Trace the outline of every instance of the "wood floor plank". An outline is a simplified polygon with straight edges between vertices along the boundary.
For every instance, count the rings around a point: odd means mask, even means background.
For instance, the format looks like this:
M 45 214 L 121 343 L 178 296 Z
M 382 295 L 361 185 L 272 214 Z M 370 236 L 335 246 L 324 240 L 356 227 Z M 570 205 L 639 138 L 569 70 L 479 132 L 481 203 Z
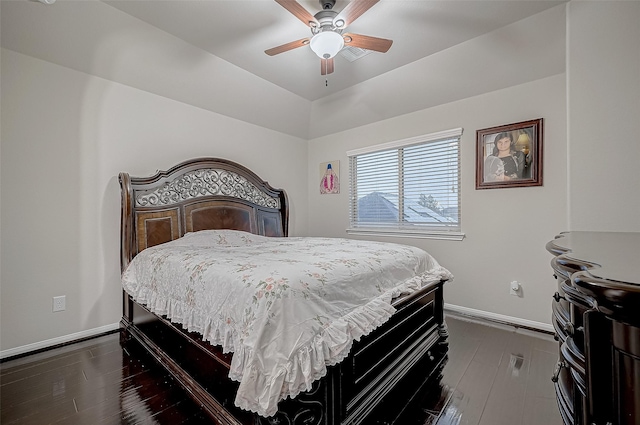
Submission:
M 94 400 L 101 395 L 100 391 L 106 388 L 114 397 L 118 397 L 118 389 L 122 380 L 132 377 L 145 371 L 146 367 L 138 360 L 123 362 L 120 358 L 120 368 L 110 367 L 104 374 L 98 375 L 94 374 L 88 379 L 83 367 L 90 363 L 94 359 L 87 359 L 85 363 L 74 364 L 72 369 L 57 368 L 54 375 L 42 374 L 32 379 L 41 379 L 39 383 L 31 385 L 31 379 L 24 380 L 7 385 L 2 389 L 4 393 L 2 397 L 3 415 L 12 414 L 25 410 L 29 410 L 31 414 L 54 407 L 64 398 L 74 398 L 82 407 L 85 398 L 93 396 Z
M 474 423 L 474 415 L 466 415 L 465 410 L 469 400 L 464 395 L 454 388 L 451 388 L 445 406 L 434 416 L 436 417 L 428 419 L 425 423 L 425 425 L 457 425 L 462 424 L 469 425 L 477 423 L 477 419 Z
M 545 347 L 536 344 L 536 348 L 532 351 L 532 355 L 527 392 L 523 409 L 523 418 L 522 425 L 535 425 L 539 424 L 552 425 L 562 425 L 562 420 L 559 413 L 553 384 L 551 380 L 554 364 L 558 361 L 558 356 L 557 352 L 548 352 Z
M 88 350 L 82 350 L 69 355 L 52 359 L 47 362 L 42 362 L 36 363 L 31 366 L 26 365 L 22 367 L 12 368 L 11 370 L 7 370 L 0 378 L 0 387 L 25 379 L 31 378 L 50 371 L 80 363 L 84 360 L 91 358 L 93 354 Z
M 119 335 L 114 334 L 83 342 L 74 347 L 66 346 L 51 351 L 4 362 L 0 366 L 0 421 L 3 425 L 48 424 L 184 424 L 212 425 L 212 420 L 175 382 L 170 375 L 134 343 L 121 345 Z M 548 336 L 538 337 L 539 333 L 502 326 L 491 326 L 447 317 L 449 333 L 449 356 L 439 385 L 426 387 L 415 399 L 415 406 L 403 413 L 396 425 L 562 425 L 550 377 L 557 360 L 557 343 Z
M 551 398 L 555 400 L 555 391 L 553 383 L 551 379 L 556 364 L 558 360 L 558 352 L 552 353 L 547 351 L 543 351 L 535 348 L 532 352 L 531 362 L 527 392 L 531 396 L 541 398 Z
M 472 360 L 490 366 L 499 366 L 503 359 L 502 358 L 505 352 L 505 347 L 512 331 L 506 331 L 502 329 L 490 326 L 484 326 L 479 329 L 479 335 L 482 341 Z
M 94 385 L 88 386 L 81 393 L 74 397 L 78 411 L 83 411 L 112 399 L 119 399 L 122 393 L 141 386 L 144 384 L 139 384 L 128 379 L 123 379 L 123 377 L 114 374 L 104 381 Z M 147 371 L 144 371 L 139 374 L 143 375 L 149 373 L 148 379 L 154 384 L 159 385 L 156 381 L 158 377 L 157 375 Z
M 438 421 L 437 424 L 459 423 L 452 420 L 455 419 L 467 425 L 478 425 L 481 418 L 492 386 L 499 366 L 480 362 L 473 360 L 470 364 L 459 383 L 455 388 L 451 398 L 445 408 L 443 419 L 444 422 Z
M 90 351 L 93 349 L 107 345 L 115 349 L 119 349 L 119 333 L 112 333 L 105 335 L 66 345 L 52 349 L 9 360 L 3 360 L 0 364 L 0 376 L 23 367 L 29 368 L 37 364 L 43 364 L 49 361 L 57 361 L 62 358 L 76 353 L 82 351 Z
M 75 414 L 75 407 L 72 399 L 60 400 L 53 408 L 47 409 L 46 414 L 41 411 L 35 411 L 30 414 L 23 416 L 9 418 L 5 423 L 4 419 L 1 424 L 6 425 L 12 424 L 29 425 L 40 425 L 54 423 L 57 417 L 68 417 Z
M 461 337 L 457 336 L 449 338 L 449 344 L 448 361 L 443 372 L 443 380 L 448 385 L 455 388 L 459 383 L 474 357 L 481 343 L 481 338 L 477 337 Z
M 122 350 L 119 334 L 114 334 L 113 338 L 109 338 L 108 340 L 103 343 L 87 347 L 87 348 L 91 353 L 93 357 L 98 357 L 111 354 Z
M 25 419 L 30 418 L 38 418 L 49 417 L 49 414 L 44 412 L 60 410 L 67 410 L 71 412 L 70 408 L 73 407 L 75 412 L 75 406 L 73 406 L 73 400 L 66 397 L 66 396 L 55 398 L 46 395 L 36 399 L 34 399 L 8 407 L 3 406 L 0 423 L 4 423 L 15 418 L 21 418 Z
M 525 402 L 522 425 L 564 425 L 559 412 L 556 399 L 547 397 L 528 397 Z
M 479 425 L 521 425 L 530 369 L 531 355 L 533 348 L 533 343 L 530 337 L 511 332 L 504 347 L 504 352 L 481 419 Z
M 53 397 L 64 396 L 68 388 L 71 388 L 81 384 L 85 379 L 81 368 L 75 365 L 58 369 L 6 385 L 2 387 L 2 405 L 8 407 L 27 401 L 36 400 L 46 395 Z
M 553 334 L 539 332 L 523 329 L 516 329 L 516 333 L 532 337 L 533 344 L 533 348 L 542 351 L 546 351 L 552 353 L 558 353 L 558 342 L 554 339 Z

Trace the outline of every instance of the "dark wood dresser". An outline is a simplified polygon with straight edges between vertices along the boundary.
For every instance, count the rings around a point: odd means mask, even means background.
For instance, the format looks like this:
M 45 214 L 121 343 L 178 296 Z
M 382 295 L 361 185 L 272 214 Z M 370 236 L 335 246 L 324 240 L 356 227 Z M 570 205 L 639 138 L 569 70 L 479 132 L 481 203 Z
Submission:
M 553 323 L 559 344 L 559 361 L 553 376 L 559 408 L 565 424 L 604 425 L 640 425 L 640 233 L 586 232 L 567 232 L 559 235 L 545 246 L 555 256 L 550 263 L 558 282 L 558 289 L 553 298 Z

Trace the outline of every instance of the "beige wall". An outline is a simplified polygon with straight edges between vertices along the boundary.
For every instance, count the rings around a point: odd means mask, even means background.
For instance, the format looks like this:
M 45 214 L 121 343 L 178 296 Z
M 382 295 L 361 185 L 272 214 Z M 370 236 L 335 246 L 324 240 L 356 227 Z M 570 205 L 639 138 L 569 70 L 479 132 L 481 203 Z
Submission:
M 181 161 L 199 156 L 215 156 L 236 161 L 253 170 L 275 187 L 286 188 L 291 204 L 291 235 L 305 234 L 307 225 L 306 141 L 164 97 L 3 49 L 1 74 L 2 96 L 2 147 L 1 168 L 2 190 L 2 254 L 0 319 L 1 349 L 5 350 L 115 325 L 121 316 L 121 297 L 119 261 L 119 218 L 120 198 L 117 174 L 123 170 L 137 176 L 151 176 L 159 169 L 167 169 Z M 52 313 L 52 296 L 67 295 L 67 309 L 63 312 Z
M 2 268 L 0 272 L 0 353 L 3 357 L 116 327 L 121 315 L 119 256 L 119 188 L 116 175 L 121 171 L 144 177 L 193 157 L 212 156 L 230 159 L 250 168 L 275 187 L 286 188 L 291 204 L 290 234 L 306 234 L 307 219 L 306 177 L 306 139 L 290 135 L 307 133 L 309 102 L 99 1 L 78 2 L 58 2 L 50 8 L 38 2 L 2 2 L 2 69 L 1 166 Z M 66 311 L 52 313 L 52 296 L 67 296 Z
M 628 231 L 640 232 L 640 1 L 574 1 L 568 4 L 568 18 L 567 57 L 569 152 L 569 191 L 570 201 L 569 222 L 571 230 Z
M 462 229 L 468 237 L 463 242 L 382 238 L 425 248 L 453 272 L 457 280 L 446 289 L 446 302 L 459 310 L 551 329 L 550 299 L 556 288 L 549 266 L 550 256 L 544 249 L 545 243 L 563 230 L 640 231 L 640 179 L 637 162 L 640 157 L 640 143 L 635 141 L 640 131 L 640 32 L 640 2 L 612 2 L 572 1 L 566 5 L 566 22 L 539 23 L 540 14 L 516 24 L 538 22 L 545 31 L 557 31 L 546 25 L 561 25 L 567 34 L 566 73 L 388 119 L 309 141 L 309 221 L 311 234 L 341 236 L 348 224 L 347 168 L 345 151 L 351 149 L 457 127 L 466 129 L 461 141 L 462 169 Z M 506 189 L 475 191 L 474 186 L 475 130 L 538 117 L 545 118 L 544 186 L 539 188 Z M 319 195 L 316 182 L 319 162 L 341 159 L 343 191 L 340 195 Z M 524 286 L 522 299 L 508 295 L 508 282 L 518 279 Z M 432 87 L 416 84 L 413 92 L 428 93 Z M 400 102 L 404 97 L 389 93 L 389 103 Z M 477 39 L 469 42 L 479 49 L 487 48 Z M 431 71 L 426 64 L 416 64 L 425 74 Z M 543 13 L 557 17 L 557 9 Z M 466 46 L 460 45 L 451 50 L 464 50 Z M 360 87 L 349 89 L 357 93 Z M 315 112 L 321 105 L 314 105 Z
M 415 245 L 428 251 L 455 275 L 455 282 L 446 286 L 445 299 L 448 304 L 510 317 L 530 325 L 549 324 L 551 316 L 551 297 L 555 286 L 549 266 L 550 256 L 544 249 L 546 242 L 559 232 L 566 229 L 566 178 L 565 76 L 561 74 L 556 76 L 404 115 L 310 141 L 309 148 L 309 230 L 312 235 L 344 237 L 348 222 L 348 183 L 347 150 L 459 127 L 464 129 L 461 141 L 461 172 L 462 228 L 467 237 L 461 242 L 424 239 L 379 237 L 374 239 Z M 475 190 L 475 166 L 476 130 L 506 124 L 534 119 L 544 117 L 544 186 L 510 189 Z M 342 187 L 340 195 L 320 195 L 318 188 L 318 167 L 320 163 L 340 159 Z M 509 284 L 513 279 L 522 282 L 524 297 L 509 296 Z
M 404 91 L 367 82 L 370 115 L 339 123 L 338 133 L 306 141 L 308 117 L 324 117 L 327 109 L 363 105 L 361 86 L 339 98 L 311 104 L 244 72 L 231 72 L 227 65 L 158 30 L 95 2 L 57 2 L 54 10 L 36 2 L 2 2 L 1 103 L 1 191 L 0 352 L 5 354 L 116 325 L 121 313 L 119 281 L 119 189 L 116 176 L 121 170 L 144 176 L 194 156 L 218 156 L 241 162 L 277 187 L 286 188 L 291 202 L 291 235 L 347 236 L 346 150 L 445 129 L 462 127 L 462 225 L 467 237 L 463 242 L 405 239 L 396 241 L 424 247 L 456 274 L 456 281 L 446 287 L 446 302 L 462 309 L 549 326 L 550 298 L 555 289 L 544 244 L 558 232 L 566 229 L 640 230 L 637 169 L 640 102 L 639 2 L 570 2 L 565 11 L 549 10 L 542 23 L 534 16 L 523 27 L 527 32 L 536 21 L 545 34 L 554 34 L 550 69 L 530 81 L 505 80 L 504 87 L 474 87 L 472 75 L 463 81 L 478 91 L 451 103 L 426 104 L 415 96 L 408 98 L 413 107 L 396 113 L 378 108 L 386 102 L 406 107 Z M 545 118 L 544 187 L 475 191 L 475 130 L 538 117 Z M 340 159 L 344 190 L 340 195 L 318 195 L 318 163 Z M 428 97 L 443 82 L 422 78 L 414 89 Z M 428 59 L 403 70 L 401 75 L 427 75 L 432 65 Z M 455 66 L 465 62 L 463 44 L 443 55 Z M 564 46 L 566 28 L 566 72 L 554 65 L 559 41 Z M 508 296 L 508 283 L 515 278 L 524 283 L 524 298 Z M 51 313 L 52 296 L 67 295 L 67 311 Z M 67 8 L 73 3 L 87 9 L 76 20 Z M 631 142 L 622 150 L 602 147 L 605 140 L 617 145 L 624 140 Z M 245 119 L 242 105 L 249 105 L 254 119 Z M 473 52 L 491 48 L 472 40 Z M 247 100 L 249 93 L 262 95 Z M 492 34 L 483 38 L 491 44 Z
M 547 25 L 561 25 L 567 35 L 566 73 L 385 120 L 309 141 L 309 221 L 311 234 L 341 236 L 348 224 L 347 169 L 345 152 L 350 149 L 461 126 L 466 130 L 461 140 L 462 172 L 462 229 L 468 237 L 462 242 L 380 238 L 423 247 L 432 253 L 457 276 L 445 293 L 446 302 L 459 310 L 551 329 L 550 299 L 556 288 L 549 266 L 550 256 L 544 249 L 545 243 L 563 230 L 640 231 L 640 175 L 637 170 L 640 146 L 635 140 L 640 132 L 640 94 L 640 2 L 612 2 L 572 1 L 566 7 L 566 22 L 538 22 L 542 15 L 557 17 L 557 10 L 551 10 L 514 25 L 537 23 L 552 34 L 558 29 Z M 538 117 L 545 118 L 544 186 L 539 188 L 506 189 L 475 191 L 474 186 L 475 130 Z M 316 182 L 319 162 L 341 159 L 343 191 L 340 195 L 319 195 Z M 508 295 L 508 282 L 518 279 L 524 286 L 522 299 Z M 431 86 L 414 86 L 415 93 L 430 93 Z M 400 102 L 403 98 L 390 92 L 389 103 Z M 477 49 L 484 49 L 480 38 L 469 42 Z M 417 65 L 423 73 L 430 73 L 427 63 Z M 462 44 L 450 50 L 466 49 Z M 323 104 L 313 106 L 314 114 Z M 357 94 L 360 87 L 349 89 Z M 419 68 L 411 70 L 417 76 Z M 457 57 L 451 50 L 448 56 Z

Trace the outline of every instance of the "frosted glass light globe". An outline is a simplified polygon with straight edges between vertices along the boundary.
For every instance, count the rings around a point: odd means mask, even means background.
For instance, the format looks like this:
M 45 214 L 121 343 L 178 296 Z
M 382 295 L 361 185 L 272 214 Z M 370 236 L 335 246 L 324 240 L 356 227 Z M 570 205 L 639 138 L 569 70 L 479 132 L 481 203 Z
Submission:
M 311 49 L 322 59 L 329 59 L 334 57 L 344 46 L 344 41 L 342 35 L 332 31 L 324 31 L 313 36 L 310 42 Z

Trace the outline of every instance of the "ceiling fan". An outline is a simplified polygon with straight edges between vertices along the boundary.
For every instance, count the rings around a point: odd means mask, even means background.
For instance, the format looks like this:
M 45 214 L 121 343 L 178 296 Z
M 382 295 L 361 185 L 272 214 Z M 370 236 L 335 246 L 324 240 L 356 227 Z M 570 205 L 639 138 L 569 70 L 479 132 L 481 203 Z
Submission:
M 380 0 L 352 0 L 341 12 L 333 11 L 336 0 L 319 0 L 323 10 L 313 15 L 295 0 L 274 0 L 286 9 L 311 29 L 312 36 L 291 42 L 266 50 L 266 54 L 272 56 L 300 47 L 308 45 L 321 58 L 321 75 L 326 75 L 334 72 L 334 57 L 344 46 L 351 46 L 384 53 L 388 51 L 392 44 L 392 40 L 351 33 L 343 33 L 344 29 Z

